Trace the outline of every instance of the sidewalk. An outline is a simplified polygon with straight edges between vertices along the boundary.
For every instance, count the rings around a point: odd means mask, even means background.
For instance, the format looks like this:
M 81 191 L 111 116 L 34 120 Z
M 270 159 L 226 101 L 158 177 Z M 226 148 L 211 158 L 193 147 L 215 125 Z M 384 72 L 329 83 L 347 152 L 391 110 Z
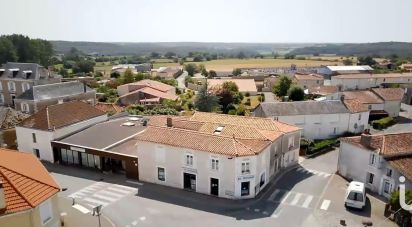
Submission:
M 98 226 L 98 217 L 96 216 L 92 216 L 92 214 L 85 214 L 71 207 L 72 203 L 71 200 L 67 199 L 68 198 L 59 197 L 59 213 L 61 216 L 64 212 L 65 214 L 62 218 L 63 221 L 64 219 L 64 227 L 70 227 L 91 226 Z M 100 217 L 102 227 L 114 227 L 114 225 L 109 222 L 104 216 Z

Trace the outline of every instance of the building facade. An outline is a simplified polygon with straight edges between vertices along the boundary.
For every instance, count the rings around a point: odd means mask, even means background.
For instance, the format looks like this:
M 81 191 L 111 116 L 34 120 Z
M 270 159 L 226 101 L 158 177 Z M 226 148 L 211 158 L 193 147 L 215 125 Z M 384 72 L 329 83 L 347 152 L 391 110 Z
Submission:
M 391 193 L 399 188 L 399 177 L 403 176 L 407 179 L 405 183 L 407 189 L 412 187 L 410 166 L 412 165 L 411 153 L 411 149 L 409 145 L 412 141 L 412 137 L 411 133 L 399 133 L 397 134 L 371 135 L 363 135 L 355 137 L 342 138 L 339 152 L 338 167 L 338 173 L 348 179 L 363 182 L 367 188 L 389 199 Z
M 0 69 L 0 104 L 6 106 L 14 107 L 15 103 L 15 99 L 29 89 L 36 85 L 55 83 L 62 81 L 59 76 L 53 74 L 49 71 L 43 67 L 37 64 L 33 63 L 16 63 L 8 62 L 10 63 L 3 64 Z

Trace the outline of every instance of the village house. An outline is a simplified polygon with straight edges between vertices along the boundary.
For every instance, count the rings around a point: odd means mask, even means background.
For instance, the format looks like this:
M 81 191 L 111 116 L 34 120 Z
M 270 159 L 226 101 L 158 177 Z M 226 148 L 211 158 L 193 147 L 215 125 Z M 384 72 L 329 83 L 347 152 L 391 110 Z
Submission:
M 256 95 L 258 91 L 257 92 L 257 87 L 254 79 L 234 79 L 226 78 L 223 78 L 219 79 L 208 79 L 207 81 L 209 90 L 217 90 L 222 86 L 224 82 L 232 82 L 236 84 L 239 90 L 239 92 L 244 93 L 242 94 L 248 93 L 251 95 Z
M 398 189 L 399 183 L 399 177 L 403 176 L 407 179 L 404 183 L 408 189 L 412 187 L 412 172 L 410 167 L 412 166 L 412 133 L 396 133 L 394 134 L 370 135 L 364 134 L 354 137 L 341 138 L 338 162 L 338 173 L 349 180 L 359 181 L 364 183 L 370 190 L 388 198 L 393 191 Z
M 342 98 L 345 100 L 357 100 L 363 104 L 367 106 L 370 111 L 370 120 L 378 119 L 384 117 L 388 116 L 395 117 L 399 116 L 400 109 L 402 100 L 404 95 L 404 90 L 400 88 L 373 88 L 373 89 L 362 91 L 346 91 L 341 93 Z
M 15 99 L 29 89 L 36 85 L 47 84 L 55 83 L 60 82 L 61 78 L 59 76 L 55 75 L 43 67 L 37 64 L 33 63 L 19 63 L 10 62 L 3 64 L 0 68 L 0 105 L 14 107 L 15 103 Z
M 315 86 L 311 87 L 306 90 L 305 91 L 306 94 L 311 96 L 314 100 L 320 101 L 325 100 L 338 100 L 339 98 L 339 94 L 338 87 L 334 86 L 324 85 L 320 85 L 322 86 Z
M 373 72 L 373 68 L 367 65 L 353 65 L 345 66 L 339 65 L 341 66 L 322 66 L 318 71 L 318 73 L 330 79 L 337 75 L 352 74 L 362 74 L 371 73 Z
M 137 135 L 132 143 L 137 145 L 137 154 L 139 161 L 139 179 L 144 181 L 232 199 L 254 198 L 268 183 L 271 178 L 287 167 L 297 163 L 300 140 L 300 129 L 295 126 L 268 119 L 210 113 L 197 112 L 189 117 L 169 117 L 165 116 L 153 117 L 149 121 L 147 129 Z
M 306 138 L 311 140 L 318 139 L 334 138 L 347 132 L 355 133 L 359 133 L 368 127 L 369 110 L 363 105 L 355 101 L 345 102 L 338 100 L 327 100 L 325 101 L 312 101 L 260 103 L 253 112 L 253 116 L 257 117 L 268 118 L 295 125 L 303 129 L 301 135 Z
M 88 102 L 89 104 L 94 105 L 96 102 L 96 91 L 88 87 L 84 84 L 80 82 L 75 81 L 71 82 L 56 83 L 41 85 L 36 85 L 27 90 L 22 94 L 15 99 L 15 109 L 23 112 L 31 114 L 35 113 L 49 105 L 73 101 L 75 100 Z
M 151 76 L 154 77 L 159 77 L 165 79 L 174 79 L 180 75 L 184 71 L 180 68 L 170 67 L 159 67 L 161 68 L 151 70 Z
M 331 85 L 338 86 L 340 91 L 357 90 L 361 90 L 385 86 L 388 86 L 392 84 L 412 84 L 412 73 L 389 73 L 387 74 L 356 74 L 340 75 L 332 77 L 331 81 Z
M 52 162 L 57 161 L 58 153 L 52 150 L 51 142 L 55 139 L 65 136 L 100 122 L 107 120 L 107 114 L 104 112 L 86 103 L 78 101 L 73 101 L 60 104 L 51 105 L 44 108 L 28 118 L 25 119 L 20 125 L 16 126 L 16 132 L 18 147 L 18 151 L 33 153 L 41 160 Z
M 61 226 L 58 205 L 58 196 L 57 194 L 60 190 L 59 186 L 49 174 L 46 169 L 34 155 L 1 148 L 0 151 L 0 227 L 57 227 Z
M 308 88 L 321 86 L 324 84 L 324 80 L 323 76 L 316 74 L 307 74 L 295 73 L 293 81 L 297 83 L 296 84 L 304 89 L 308 89 Z
M 406 63 L 408 64 L 403 64 L 399 67 L 403 70 L 412 71 L 412 64 L 410 63 Z
M 120 103 L 124 105 L 137 104 L 144 104 L 142 105 L 151 104 L 160 104 L 164 100 L 176 100 L 179 98 L 176 94 L 176 88 L 172 86 L 156 81 L 147 79 L 132 83 L 122 85 L 117 87 L 118 94 L 119 94 Z

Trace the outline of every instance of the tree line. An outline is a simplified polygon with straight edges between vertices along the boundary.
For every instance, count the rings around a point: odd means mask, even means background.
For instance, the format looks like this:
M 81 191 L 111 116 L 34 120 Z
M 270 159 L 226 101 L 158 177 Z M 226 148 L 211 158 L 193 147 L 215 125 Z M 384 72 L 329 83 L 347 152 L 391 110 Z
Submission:
M 29 37 L 21 35 L 14 34 L 12 35 L 4 35 L 0 36 L 0 63 L 13 62 L 26 62 L 37 63 L 47 67 L 52 64 L 50 60 L 53 55 L 53 47 L 50 42 L 40 39 L 30 39 Z

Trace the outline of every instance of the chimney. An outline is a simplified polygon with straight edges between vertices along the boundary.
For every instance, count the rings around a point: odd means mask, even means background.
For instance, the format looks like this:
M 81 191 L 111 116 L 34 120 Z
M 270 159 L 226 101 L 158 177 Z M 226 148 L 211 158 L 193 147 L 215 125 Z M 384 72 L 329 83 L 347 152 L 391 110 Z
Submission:
M 3 183 L 4 182 L 0 181 L 0 210 L 2 210 L 6 208 L 5 194 L 4 193 Z
M 344 102 L 345 98 L 345 95 L 343 93 L 340 98 L 341 102 Z
M 173 127 L 172 118 L 171 117 L 167 117 L 167 127 Z
M 370 147 L 370 143 L 371 143 L 372 136 L 369 134 L 362 133 L 361 136 L 361 140 L 360 142 L 363 146 Z

